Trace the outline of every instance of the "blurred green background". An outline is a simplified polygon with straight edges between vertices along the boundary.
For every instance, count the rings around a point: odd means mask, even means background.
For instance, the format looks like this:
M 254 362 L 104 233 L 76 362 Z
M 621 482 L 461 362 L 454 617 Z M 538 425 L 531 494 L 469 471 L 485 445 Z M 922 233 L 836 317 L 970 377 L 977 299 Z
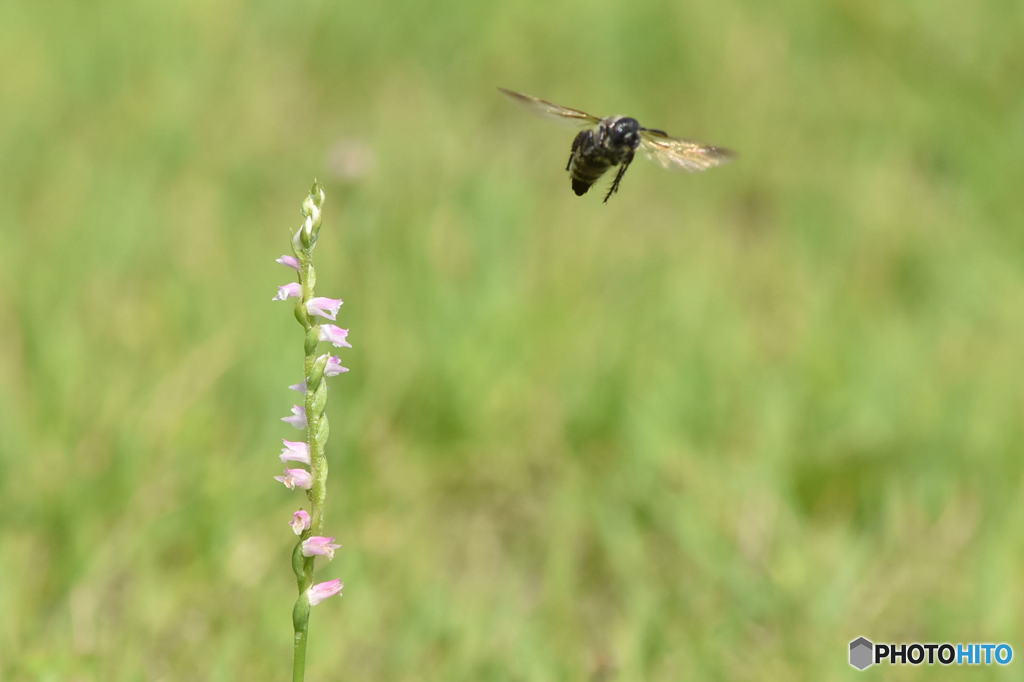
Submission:
M 393 681 L 702 680 L 1011 679 L 1021 668 L 851 670 L 846 643 L 861 634 L 877 641 L 1008 641 L 1023 651 L 1024 487 L 1024 249 L 1019 198 L 1024 138 L 1020 2 L 631 2 L 53 2 L 0 2 L 0 213 L 4 267 L 0 269 L 0 680 L 289 680 L 293 591 L 288 518 L 301 499 L 273 481 L 287 414 L 301 367 L 301 335 L 288 305 L 269 301 L 291 272 L 274 264 L 299 221 L 298 207 L 315 175 L 328 191 L 319 255 L 320 294 L 345 298 L 340 322 L 351 329 L 350 374 L 332 380 L 328 529 L 346 546 L 318 578 L 344 577 L 347 594 L 314 610 L 308 679 Z M 602 114 L 627 113 L 652 126 L 739 150 L 737 163 L 692 177 L 637 163 L 607 206 L 599 191 L 576 199 L 563 170 L 573 133 L 528 115 L 500 96 L 501 85 Z

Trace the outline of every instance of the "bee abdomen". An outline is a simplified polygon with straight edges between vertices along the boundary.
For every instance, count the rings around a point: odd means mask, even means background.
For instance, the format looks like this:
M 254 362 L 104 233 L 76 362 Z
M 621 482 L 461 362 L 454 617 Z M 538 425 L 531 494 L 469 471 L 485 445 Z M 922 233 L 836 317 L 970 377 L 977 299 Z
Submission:
M 581 159 L 580 157 L 574 158 L 570 166 L 570 173 L 572 180 L 572 188 L 577 196 L 585 194 L 589 189 L 607 170 L 610 166 L 610 164 Z
M 573 178 L 572 181 L 572 188 L 574 192 L 578 197 L 586 193 L 589 189 L 592 186 L 593 182 L 583 181 Z

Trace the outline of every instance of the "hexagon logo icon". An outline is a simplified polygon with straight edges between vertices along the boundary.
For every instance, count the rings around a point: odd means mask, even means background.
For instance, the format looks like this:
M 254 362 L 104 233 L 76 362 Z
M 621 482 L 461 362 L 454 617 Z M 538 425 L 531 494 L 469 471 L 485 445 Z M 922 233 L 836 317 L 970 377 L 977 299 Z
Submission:
M 864 637 L 859 637 L 849 643 L 849 664 L 853 667 L 862 671 L 873 664 L 873 643 Z

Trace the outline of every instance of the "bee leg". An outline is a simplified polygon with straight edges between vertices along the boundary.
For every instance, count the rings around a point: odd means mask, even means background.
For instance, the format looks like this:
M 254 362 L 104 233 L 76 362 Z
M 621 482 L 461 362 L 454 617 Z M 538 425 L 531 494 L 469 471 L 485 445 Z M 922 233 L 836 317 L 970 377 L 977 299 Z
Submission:
M 623 160 L 609 190 L 604 199 L 605 204 L 611 196 L 618 191 L 619 185 L 633 158 L 633 154 L 631 151 Z

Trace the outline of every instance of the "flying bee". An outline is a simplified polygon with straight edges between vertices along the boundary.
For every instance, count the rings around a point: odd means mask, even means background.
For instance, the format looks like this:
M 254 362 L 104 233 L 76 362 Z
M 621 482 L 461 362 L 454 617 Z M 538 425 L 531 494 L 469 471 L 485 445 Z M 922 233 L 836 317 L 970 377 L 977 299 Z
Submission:
M 545 100 L 499 87 L 504 94 L 538 114 L 585 128 L 578 133 L 573 142 L 566 168 L 571 177 L 573 190 L 577 196 L 583 195 L 611 167 L 620 166 L 603 202 L 617 192 L 622 179 L 638 148 L 648 157 L 669 170 L 699 172 L 721 164 L 732 158 L 733 153 L 727 149 L 672 137 L 662 130 L 641 127 L 636 119 L 624 116 L 610 116 L 602 119 L 580 110 L 561 106 Z

